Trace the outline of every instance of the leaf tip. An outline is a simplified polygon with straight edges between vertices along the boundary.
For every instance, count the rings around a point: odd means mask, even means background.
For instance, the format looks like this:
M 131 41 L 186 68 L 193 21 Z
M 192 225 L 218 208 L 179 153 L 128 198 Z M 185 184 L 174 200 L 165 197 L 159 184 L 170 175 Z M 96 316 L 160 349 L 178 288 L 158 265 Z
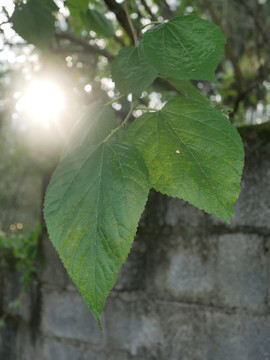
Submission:
M 96 318 L 99 328 L 100 331 L 104 331 L 103 330 L 101 322 L 101 318 L 100 315 L 97 315 Z

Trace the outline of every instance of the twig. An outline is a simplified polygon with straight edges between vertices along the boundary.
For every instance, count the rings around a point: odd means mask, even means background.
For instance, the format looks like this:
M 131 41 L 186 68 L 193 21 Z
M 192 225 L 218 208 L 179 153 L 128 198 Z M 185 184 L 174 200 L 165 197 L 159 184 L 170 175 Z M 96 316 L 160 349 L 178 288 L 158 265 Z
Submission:
M 157 3 L 159 6 L 162 13 L 162 16 L 167 19 L 171 19 L 173 16 L 173 14 L 167 2 L 165 1 L 167 0 L 160 0 L 162 1 L 157 1 Z
M 154 21 L 152 22 L 151 22 L 143 26 L 142 29 L 146 28 L 148 26 L 162 24 L 163 22 L 158 21 Z
M 115 102 L 116 102 L 124 97 L 126 95 L 121 94 L 123 95 L 120 95 L 120 96 L 109 101 L 105 104 L 106 106 L 110 105 Z
M 77 37 L 70 33 L 66 32 L 62 32 L 60 33 L 56 33 L 55 36 L 58 39 L 66 39 L 73 43 L 75 43 L 83 47 L 85 51 L 86 51 L 95 55 L 101 55 L 105 57 L 110 61 L 112 61 L 114 59 L 114 55 L 105 50 L 93 45 L 90 45 L 88 41 L 85 39 Z
M 129 119 L 131 115 L 133 110 L 134 110 L 134 105 L 132 104 L 130 109 L 126 117 L 120 125 L 111 131 L 111 133 L 99 144 L 104 144 L 106 142 L 118 131 L 122 128 L 126 126 Z
M 159 111 L 159 110 L 155 108 L 145 107 L 138 107 L 140 106 L 136 107 L 136 110 L 149 111 L 155 111 L 155 112 Z
M 141 0 L 141 2 L 148 14 L 149 14 L 152 21 L 156 21 L 158 20 L 156 16 L 153 14 L 146 1 L 147 0 Z
M 118 21 L 123 28 L 127 33 L 129 36 L 131 40 L 133 40 L 133 36 L 125 11 L 121 5 L 114 0 L 104 0 L 104 1 L 107 6 L 115 15 Z
M 133 36 L 135 46 L 139 45 L 138 44 L 138 39 L 137 32 L 134 26 L 130 17 L 128 6 L 128 0 L 125 0 L 124 3 L 124 8 L 125 12 L 129 25 L 130 28 Z

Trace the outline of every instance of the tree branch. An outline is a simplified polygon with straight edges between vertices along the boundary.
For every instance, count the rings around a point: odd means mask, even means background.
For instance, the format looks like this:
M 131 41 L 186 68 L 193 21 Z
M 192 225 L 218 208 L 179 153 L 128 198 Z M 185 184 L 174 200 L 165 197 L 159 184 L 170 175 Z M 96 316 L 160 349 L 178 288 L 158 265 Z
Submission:
M 141 2 L 148 14 L 149 14 L 152 21 L 156 21 L 158 20 L 156 16 L 153 14 L 146 1 L 147 0 L 141 0 Z
M 139 45 L 138 44 L 138 39 L 137 32 L 134 26 L 130 17 L 128 6 L 128 4 L 127 0 L 125 0 L 124 3 L 124 8 L 127 20 L 128 20 L 129 26 L 132 33 L 133 38 L 135 46 Z
M 98 47 L 94 45 L 90 45 L 87 39 L 81 38 L 82 37 L 77 37 L 70 33 L 66 32 L 62 32 L 60 33 L 56 33 L 55 36 L 58 39 L 64 39 L 68 40 L 73 43 L 82 46 L 85 51 L 94 55 L 101 55 L 105 57 L 110 61 L 114 60 L 114 55 L 105 50 Z
M 132 41 L 133 41 L 133 35 L 127 18 L 126 15 L 125 11 L 120 4 L 119 4 L 114 0 L 104 0 L 104 1 L 107 6 L 115 15 L 117 19 L 120 24 L 124 29 L 127 33 Z

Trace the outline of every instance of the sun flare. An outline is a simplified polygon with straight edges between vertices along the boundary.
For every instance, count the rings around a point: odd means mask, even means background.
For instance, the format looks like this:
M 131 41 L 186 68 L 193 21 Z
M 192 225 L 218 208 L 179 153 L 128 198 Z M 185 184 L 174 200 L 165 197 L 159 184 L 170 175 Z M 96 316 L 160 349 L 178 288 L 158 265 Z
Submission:
M 50 81 L 36 80 L 31 83 L 25 90 L 22 94 L 17 103 L 16 108 L 18 112 L 22 112 L 29 117 L 32 121 L 37 122 L 44 128 L 50 128 L 54 122 L 58 120 L 61 113 L 64 109 L 65 103 L 64 95 L 61 89 L 54 83 Z

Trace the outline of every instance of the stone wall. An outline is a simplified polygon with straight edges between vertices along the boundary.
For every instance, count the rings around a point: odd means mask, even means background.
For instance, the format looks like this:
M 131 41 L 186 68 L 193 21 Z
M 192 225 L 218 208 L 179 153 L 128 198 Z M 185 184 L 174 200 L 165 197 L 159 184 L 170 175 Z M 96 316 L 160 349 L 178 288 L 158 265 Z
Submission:
M 43 236 L 42 243 L 44 257 L 37 279 L 33 281 L 30 293 L 22 299 L 23 305 L 20 309 L 12 309 L 7 319 L 7 324 L 1 331 L 0 360 L 155 360 L 270 360 L 270 183 L 270 132 L 263 125 L 252 129 L 242 129 L 246 147 L 246 162 L 241 195 L 235 206 L 236 213 L 229 225 L 179 200 L 165 197 L 157 193 L 151 192 L 132 250 L 115 286 L 107 301 L 103 317 L 103 333 L 99 331 L 96 322 L 76 289 L 68 277 L 47 237 Z M 6 309 L 10 301 L 19 294 L 19 274 L 8 272 L 2 282 L 1 309 Z

